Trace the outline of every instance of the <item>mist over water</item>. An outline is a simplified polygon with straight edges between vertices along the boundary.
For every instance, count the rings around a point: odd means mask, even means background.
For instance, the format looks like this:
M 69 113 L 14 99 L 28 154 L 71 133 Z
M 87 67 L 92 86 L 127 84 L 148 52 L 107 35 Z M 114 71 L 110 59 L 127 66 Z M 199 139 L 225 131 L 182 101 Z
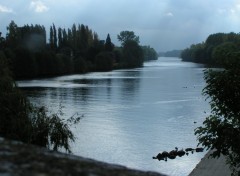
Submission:
M 205 85 L 203 78 L 203 65 L 191 63 L 182 62 L 177 58 L 159 58 L 159 60 L 145 63 L 143 68 L 127 70 L 119 70 L 110 72 L 92 73 L 81 75 L 74 75 L 64 76 L 47 79 L 24 81 L 19 81 L 18 84 L 26 93 L 32 102 L 48 106 L 51 110 L 56 112 L 60 103 L 65 107 L 63 110 L 67 118 L 76 113 L 85 115 L 77 126 L 72 128 L 77 138 L 76 142 L 72 144 L 72 149 L 74 154 L 107 162 L 124 165 L 131 168 L 161 172 L 162 173 L 173 176 L 185 176 L 189 174 L 204 155 L 206 153 L 195 153 L 188 156 L 179 157 L 174 160 L 162 161 L 153 160 L 152 157 L 163 151 L 168 151 L 172 150 L 176 147 L 180 148 L 196 147 L 197 143 L 194 133 L 194 129 L 202 124 L 203 120 L 207 116 L 204 112 L 209 112 L 209 106 L 205 99 L 201 94 L 202 90 Z

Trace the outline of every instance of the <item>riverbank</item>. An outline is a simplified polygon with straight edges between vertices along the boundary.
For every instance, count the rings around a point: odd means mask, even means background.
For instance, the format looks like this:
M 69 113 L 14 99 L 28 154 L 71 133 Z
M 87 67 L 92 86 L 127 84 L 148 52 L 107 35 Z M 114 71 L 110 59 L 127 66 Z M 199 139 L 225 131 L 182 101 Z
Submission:
M 89 159 L 77 156 L 65 154 L 59 152 L 55 152 L 42 148 L 35 146 L 24 144 L 19 142 L 6 140 L 0 137 L 0 175 L 19 176 L 63 176 L 67 175 L 70 176 L 74 175 L 91 176 L 129 176 L 162 176 L 164 175 L 154 172 L 146 172 L 130 169 L 123 166 L 110 164 Z
M 229 168 L 226 164 L 226 159 L 224 156 L 220 156 L 218 159 L 214 158 L 209 158 L 209 154 L 210 155 L 212 151 L 208 151 L 208 152 L 204 157 L 197 165 L 194 169 L 189 175 L 190 176 L 231 176 L 231 172 Z

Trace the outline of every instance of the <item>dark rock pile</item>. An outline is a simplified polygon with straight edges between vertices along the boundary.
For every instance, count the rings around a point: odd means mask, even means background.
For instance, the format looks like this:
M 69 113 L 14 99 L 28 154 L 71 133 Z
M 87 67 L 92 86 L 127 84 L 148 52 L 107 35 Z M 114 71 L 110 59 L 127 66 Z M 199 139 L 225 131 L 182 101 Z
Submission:
M 175 159 L 177 156 L 180 157 L 184 156 L 185 154 L 188 155 L 190 151 L 193 155 L 194 152 L 202 152 L 205 150 L 202 148 L 187 148 L 184 150 L 185 149 L 178 150 L 177 146 L 176 148 L 175 146 L 175 150 L 169 151 L 171 152 L 163 151 L 164 152 L 160 153 L 156 156 L 152 157 L 154 159 L 158 159 L 159 161 L 162 160 L 167 161 L 167 159 Z

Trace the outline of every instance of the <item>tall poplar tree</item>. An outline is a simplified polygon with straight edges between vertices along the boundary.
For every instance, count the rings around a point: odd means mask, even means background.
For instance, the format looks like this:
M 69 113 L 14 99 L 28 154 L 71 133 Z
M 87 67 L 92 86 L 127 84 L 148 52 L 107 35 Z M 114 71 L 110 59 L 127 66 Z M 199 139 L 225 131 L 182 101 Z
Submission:
M 60 49 L 63 45 L 63 40 L 62 29 L 60 28 L 58 28 L 58 46 Z
M 53 25 L 53 43 L 54 49 L 57 49 L 57 33 L 54 23 Z
M 109 52 L 113 51 L 114 47 L 114 46 L 111 41 L 110 35 L 108 33 L 105 44 L 105 50 L 107 51 L 111 51 Z
M 49 37 L 50 42 L 49 40 L 51 49 L 54 49 L 54 38 L 53 40 L 54 36 L 53 38 L 54 33 L 53 35 L 53 29 L 51 25 L 50 28 L 50 39 Z

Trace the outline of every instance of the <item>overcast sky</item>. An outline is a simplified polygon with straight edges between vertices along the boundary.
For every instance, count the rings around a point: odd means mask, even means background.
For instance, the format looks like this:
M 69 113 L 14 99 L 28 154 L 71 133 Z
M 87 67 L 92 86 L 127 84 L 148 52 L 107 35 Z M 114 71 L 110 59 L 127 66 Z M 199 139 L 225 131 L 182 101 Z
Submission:
M 71 27 L 73 23 L 88 25 L 90 29 L 98 33 L 100 39 L 106 39 L 108 32 L 114 44 L 119 45 L 117 41 L 117 34 L 124 30 L 134 31 L 140 38 L 141 45 L 149 45 L 153 47 L 158 51 L 166 51 L 174 49 L 183 49 L 194 43 L 199 43 L 205 40 L 209 34 L 220 32 L 234 32 L 239 33 L 240 29 L 240 0 L 66 0 L 0 0 L 0 30 L 5 36 L 6 28 L 12 19 L 19 26 L 26 24 L 39 24 L 44 25 L 48 31 L 50 26 L 53 22 L 56 27 L 63 27 L 67 28 Z

